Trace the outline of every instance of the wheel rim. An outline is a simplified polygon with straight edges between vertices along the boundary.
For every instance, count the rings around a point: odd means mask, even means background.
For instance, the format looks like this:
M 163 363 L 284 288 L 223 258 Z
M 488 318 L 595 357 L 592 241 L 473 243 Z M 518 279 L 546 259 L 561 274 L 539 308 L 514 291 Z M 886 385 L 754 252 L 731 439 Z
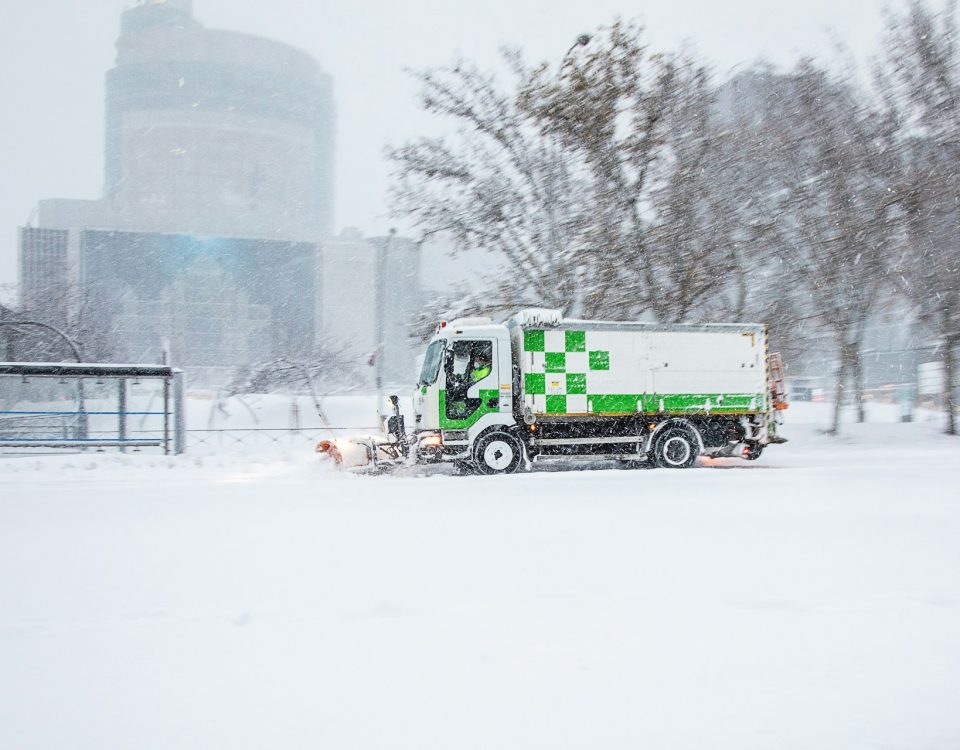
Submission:
M 513 461 L 515 455 L 514 448 L 506 441 L 497 439 L 490 442 L 485 448 L 483 453 L 483 457 L 485 464 L 495 471 L 502 471 L 509 467 Z
M 684 464 L 689 460 L 691 453 L 691 448 L 689 443 L 685 438 L 678 436 L 668 438 L 664 443 L 662 450 L 663 461 L 672 466 L 680 466 Z

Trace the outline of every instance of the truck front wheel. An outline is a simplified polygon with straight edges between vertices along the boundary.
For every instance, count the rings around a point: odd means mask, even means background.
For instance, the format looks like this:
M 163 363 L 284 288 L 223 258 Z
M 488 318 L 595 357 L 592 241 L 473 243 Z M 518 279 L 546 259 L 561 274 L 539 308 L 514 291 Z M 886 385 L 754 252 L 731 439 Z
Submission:
M 743 458 L 750 461 L 758 459 L 763 451 L 763 446 L 757 443 L 751 443 L 744 448 L 742 454 Z
M 518 470 L 523 460 L 523 448 L 519 440 L 507 433 L 498 431 L 482 435 L 476 442 L 473 449 L 474 463 L 480 473 L 487 474 L 513 473 Z
M 682 427 L 668 427 L 657 439 L 655 444 L 654 457 L 658 466 L 666 468 L 689 468 L 694 464 L 699 453 L 699 446 L 695 437 L 689 430 Z

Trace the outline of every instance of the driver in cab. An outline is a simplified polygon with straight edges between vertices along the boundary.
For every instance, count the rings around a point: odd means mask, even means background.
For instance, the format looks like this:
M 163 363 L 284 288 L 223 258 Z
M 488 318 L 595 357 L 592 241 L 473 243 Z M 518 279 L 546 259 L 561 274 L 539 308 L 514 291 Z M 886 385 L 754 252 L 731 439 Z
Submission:
M 479 398 L 467 398 L 469 388 L 488 377 L 492 371 L 491 355 L 483 351 L 473 353 L 469 361 L 469 366 L 464 374 L 454 378 L 448 377 L 448 390 L 450 398 L 448 402 L 448 417 L 454 419 L 465 419 L 477 409 L 482 402 Z
M 491 372 L 491 357 L 485 352 L 480 352 L 475 356 L 470 375 L 470 380 L 472 384 L 478 382 L 489 376 Z

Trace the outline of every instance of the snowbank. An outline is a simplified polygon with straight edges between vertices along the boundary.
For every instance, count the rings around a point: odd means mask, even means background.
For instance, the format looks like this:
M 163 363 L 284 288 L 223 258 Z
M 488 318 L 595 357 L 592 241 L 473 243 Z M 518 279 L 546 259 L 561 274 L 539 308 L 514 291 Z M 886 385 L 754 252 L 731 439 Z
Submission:
M 569 748 L 943 748 L 960 746 L 960 492 L 960 441 L 939 436 L 940 422 L 853 425 L 844 439 L 827 439 L 818 432 L 827 410 L 791 410 L 790 441 L 754 462 L 715 461 L 685 472 L 658 470 L 543 471 L 508 477 L 405 476 L 361 477 L 329 471 L 309 452 L 284 448 L 271 454 L 179 457 L 97 455 L 0 459 L 0 747 L 254 748 L 259 747 L 436 748 L 466 747 Z

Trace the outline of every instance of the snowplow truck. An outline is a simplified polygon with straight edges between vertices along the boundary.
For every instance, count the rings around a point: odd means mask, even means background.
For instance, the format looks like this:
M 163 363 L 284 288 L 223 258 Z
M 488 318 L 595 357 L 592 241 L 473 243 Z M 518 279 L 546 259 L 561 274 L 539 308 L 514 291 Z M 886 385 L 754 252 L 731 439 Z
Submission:
M 787 407 L 779 356 L 768 352 L 766 326 L 759 324 L 706 324 L 700 325 L 588 321 L 563 318 L 556 310 L 525 310 L 500 325 L 487 318 L 467 318 L 440 323 L 427 347 L 413 402 L 415 423 L 412 434 L 404 437 L 400 414 L 390 418 L 388 428 L 417 462 L 454 462 L 463 470 L 486 474 L 510 473 L 529 468 L 532 462 L 553 459 L 642 461 L 668 468 L 688 468 L 701 456 L 757 459 L 768 444 L 786 442 L 775 433 L 781 411 Z M 400 454 L 388 441 L 382 444 L 379 458 Z
M 530 462 L 551 459 L 609 459 L 650 461 L 667 468 L 690 468 L 700 455 L 757 459 L 767 445 L 784 441 L 775 434 L 779 415 L 786 406 L 780 357 L 767 351 L 767 327 L 759 324 L 666 325 L 653 323 L 570 320 L 553 311 L 527 309 L 500 325 L 480 317 L 441 322 L 427 347 L 414 401 L 416 454 L 418 461 L 453 461 L 484 474 L 509 473 L 525 468 Z

